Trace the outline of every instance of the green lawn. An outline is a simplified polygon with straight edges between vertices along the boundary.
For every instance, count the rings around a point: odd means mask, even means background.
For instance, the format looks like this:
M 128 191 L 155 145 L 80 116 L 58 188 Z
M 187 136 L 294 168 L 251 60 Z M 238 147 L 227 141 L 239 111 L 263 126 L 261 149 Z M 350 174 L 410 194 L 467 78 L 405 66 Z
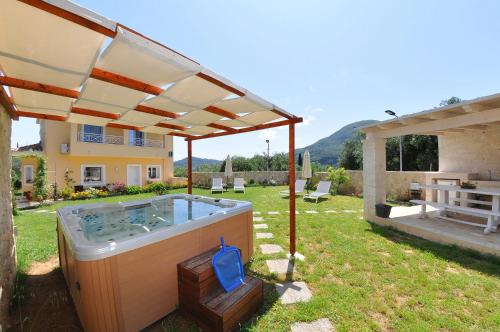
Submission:
M 281 245 L 286 250 L 288 246 L 288 200 L 279 197 L 278 193 L 284 187 L 249 187 L 246 194 L 223 193 L 214 196 L 248 200 L 253 202 L 255 211 L 260 211 L 274 236 L 273 239 L 255 240 L 255 251 L 253 259 L 248 266 L 248 273 L 259 276 L 266 281 L 265 303 L 256 318 L 243 327 L 247 331 L 289 331 L 291 323 L 302 321 L 310 321 L 325 317 L 330 319 L 338 331 L 363 330 L 397 330 L 414 331 L 447 330 L 460 331 L 471 330 L 500 331 L 500 260 L 457 248 L 437 244 L 389 229 L 375 226 L 361 219 L 362 199 L 345 196 L 331 197 L 318 204 L 305 202 L 297 198 L 297 250 L 306 256 L 306 261 L 296 263 L 297 272 L 292 279 L 306 281 L 313 294 L 313 299 L 307 303 L 285 306 L 280 303 L 273 287 L 274 282 L 283 280 L 269 273 L 264 260 L 271 258 L 285 258 L 285 253 L 269 256 L 261 254 L 258 245 L 265 243 Z M 90 203 L 91 200 L 59 203 L 52 206 L 24 212 L 14 220 L 19 233 L 17 239 L 19 266 L 24 271 L 32 261 L 42 261 L 57 253 L 55 230 L 55 214 L 49 213 L 64 205 Z M 167 330 L 176 330 L 180 319 L 174 314 L 166 318 L 162 324 Z M 147 197 L 151 194 L 103 199 L 99 201 L 123 201 Z M 198 189 L 195 194 L 210 195 L 209 191 Z M 266 215 L 267 211 L 280 211 L 281 215 Z M 304 210 L 317 210 L 319 214 L 306 214 Z M 338 212 L 326 214 L 325 210 L 334 210 Z

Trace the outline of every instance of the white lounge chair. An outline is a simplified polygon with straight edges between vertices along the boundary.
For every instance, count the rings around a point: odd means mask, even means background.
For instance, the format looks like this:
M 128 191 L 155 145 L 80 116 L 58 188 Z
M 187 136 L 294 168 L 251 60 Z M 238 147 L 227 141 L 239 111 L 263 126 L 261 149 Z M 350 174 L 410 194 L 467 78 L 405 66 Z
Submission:
M 330 188 L 331 186 L 331 182 L 329 181 L 320 181 L 315 192 L 314 192 L 304 195 L 304 200 L 306 199 L 310 199 L 315 200 L 317 204 L 319 199 L 319 198 L 323 197 L 321 196 L 329 195 Z
M 299 179 L 295 181 L 295 195 L 301 194 L 304 190 L 307 180 L 301 179 Z M 286 197 L 290 196 L 290 191 L 288 190 L 284 190 L 279 192 L 279 194 L 284 197 Z
M 244 194 L 245 192 L 244 179 L 242 178 L 234 178 L 234 192 L 241 192 L 241 190 Z
M 211 193 L 218 192 L 223 193 L 223 185 L 222 178 L 213 178 L 212 180 L 212 184 Z

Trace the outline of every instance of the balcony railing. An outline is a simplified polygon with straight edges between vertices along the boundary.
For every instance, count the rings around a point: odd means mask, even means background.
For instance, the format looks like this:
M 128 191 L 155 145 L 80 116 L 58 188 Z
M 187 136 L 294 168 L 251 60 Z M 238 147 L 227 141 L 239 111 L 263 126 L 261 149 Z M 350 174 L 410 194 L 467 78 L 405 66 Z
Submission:
M 83 142 L 103 144 L 127 145 L 132 146 L 152 147 L 157 148 L 163 148 L 163 140 L 141 139 L 137 139 L 126 142 L 125 141 L 123 136 L 96 134 L 87 133 L 79 132 L 78 135 L 78 141 Z

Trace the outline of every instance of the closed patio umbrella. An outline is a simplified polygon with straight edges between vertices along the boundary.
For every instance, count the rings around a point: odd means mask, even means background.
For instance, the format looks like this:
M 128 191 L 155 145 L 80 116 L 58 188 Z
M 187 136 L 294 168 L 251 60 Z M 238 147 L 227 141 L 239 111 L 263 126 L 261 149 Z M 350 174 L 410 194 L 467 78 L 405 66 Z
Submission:
M 311 167 L 310 154 L 308 150 L 306 150 L 304 154 L 303 160 L 302 171 L 302 177 L 306 179 L 308 179 L 312 177 L 312 171 Z
M 307 180 L 311 178 L 312 176 L 312 170 L 311 165 L 310 154 L 308 150 L 306 150 L 304 154 L 303 160 L 302 171 L 302 177 Z
M 226 159 L 225 166 L 224 174 L 225 174 L 227 180 L 226 183 L 228 186 L 229 182 L 229 177 L 233 176 L 232 163 L 232 161 L 230 155 L 228 155 Z

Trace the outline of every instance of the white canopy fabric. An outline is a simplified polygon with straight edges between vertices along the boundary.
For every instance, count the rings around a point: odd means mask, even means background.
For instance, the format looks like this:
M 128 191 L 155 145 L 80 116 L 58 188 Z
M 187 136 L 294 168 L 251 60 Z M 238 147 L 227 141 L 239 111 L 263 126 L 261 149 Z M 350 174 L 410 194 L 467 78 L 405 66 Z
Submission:
M 0 83 L 10 97 L 10 102 L 20 116 L 35 117 L 76 123 L 133 126 L 148 132 L 190 137 L 195 137 L 267 124 L 285 119 L 292 120 L 296 117 L 205 68 L 196 62 L 134 31 L 67 0 L 33 1 L 3 0 L 0 12 Z M 60 9 L 64 9 L 68 14 L 62 15 Z M 171 129 L 171 125 L 182 126 Z M 77 20 L 70 15 L 78 15 Z
M 310 154 L 308 150 L 306 150 L 304 154 L 302 168 L 302 177 L 306 179 L 308 179 L 312 177 L 312 172 L 311 163 Z
M 225 166 L 225 171 L 224 173 L 226 177 L 230 177 L 233 176 L 232 161 L 230 155 L 228 155 L 226 159 Z

